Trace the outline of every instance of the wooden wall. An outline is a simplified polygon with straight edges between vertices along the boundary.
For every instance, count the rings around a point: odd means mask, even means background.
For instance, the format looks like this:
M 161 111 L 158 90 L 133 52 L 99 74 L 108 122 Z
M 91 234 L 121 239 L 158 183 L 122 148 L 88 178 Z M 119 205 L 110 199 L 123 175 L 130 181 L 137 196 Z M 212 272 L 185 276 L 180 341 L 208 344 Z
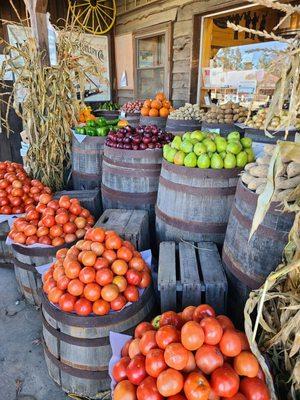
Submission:
M 195 102 L 197 97 L 198 67 L 199 63 L 201 19 L 198 15 L 202 14 L 229 9 L 235 6 L 250 5 L 247 1 L 237 0 L 164 0 L 150 1 L 147 5 L 147 1 L 131 0 L 126 2 L 126 9 L 125 11 L 124 1 L 118 0 L 118 12 L 115 29 L 115 35 L 122 35 L 130 32 L 134 33 L 143 28 L 154 26 L 161 23 L 172 22 L 173 28 L 171 79 L 171 97 L 176 107 L 187 101 Z M 126 91 L 127 97 L 133 96 L 134 91 Z M 122 97 L 121 93 L 118 94 Z

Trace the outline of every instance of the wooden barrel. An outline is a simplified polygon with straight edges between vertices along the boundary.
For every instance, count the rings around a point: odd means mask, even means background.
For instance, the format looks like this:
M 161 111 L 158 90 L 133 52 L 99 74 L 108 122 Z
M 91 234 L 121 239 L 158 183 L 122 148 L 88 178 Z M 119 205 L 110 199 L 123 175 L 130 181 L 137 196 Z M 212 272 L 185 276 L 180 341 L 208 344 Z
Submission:
M 98 188 L 101 186 L 102 166 L 103 148 L 105 141 L 105 137 L 92 137 L 88 136 L 81 142 L 79 142 L 73 133 L 72 148 L 72 174 L 73 188 L 76 190 L 89 190 Z
M 150 223 L 154 223 L 154 211 L 157 195 L 159 177 L 161 168 L 162 156 L 162 149 L 134 150 L 129 150 L 117 149 L 106 146 L 104 148 L 102 184 L 101 188 L 103 207 L 105 209 L 117 208 L 130 209 L 143 209 L 149 211 Z
M 217 243 L 222 244 L 224 240 L 227 224 L 238 180 L 238 175 L 241 170 L 237 168 L 217 170 L 209 169 L 190 168 L 175 165 L 163 160 L 159 185 L 156 210 L 156 234 L 159 242 L 171 240 L 178 241 L 182 239 L 189 241 L 211 241 Z
M 125 114 L 127 115 L 123 118 L 128 122 L 129 125 L 133 127 L 137 127 L 139 125 L 140 121 L 141 114 L 139 113 L 133 113 L 129 114 Z
M 102 117 L 108 120 L 113 120 L 119 118 L 120 114 L 120 111 L 118 110 L 96 110 L 95 112 L 94 110 L 94 115 L 98 117 Z
M 149 287 L 145 291 L 140 300 L 125 308 L 121 311 L 103 316 L 95 316 L 81 317 L 75 314 L 62 312 L 50 303 L 45 295 L 41 292 L 44 351 L 47 366 L 50 377 L 66 392 L 89 398 L 95 398 L 101 392 L 110 389 L 110 379 L 108 373 L 108 364 L 112 354 L 109 339 L 109 332 L 125 333 L 132 335 L 135 327 L 139 322 L 152 319 L 155 300 L 153 288 Z
M 229 124 L 221 123 L 223 124 L 212 123 L 208 123 L 204 121 L 202 121 L 202 130 L 205 131 L 214 131 L 222 136 L 226 136 L 230 133 L 234 131 L 239 131 L 242 138 L 244 135 L 244 129 L 238 124 Z
M 276 144 L 278 140 L 285 140 L 285 131 L 279 131 L 275 133 L 274 131 L 270 131 L 270 133 L 275 136 L 273 137 L 269 137 L 265 135 L 265 131 L 248 127 L 246 127 L 245 130 L 245 137 L 247 137 L 251 138 L 254 142 L 268 144 Z M 287 140 L 291 141 L 295 141 L 296 130 L 291 130 L 288 135 Z
M 283 213 L 280 211 L 280 203 L 273 202 L 262 223 L 249 242 L 249 235 L 257 203 L 258 195 L 247 188 L 240 180 L 238 183 L 235 199 L 231 212 L 226 233 L 223 249 L 222 258 L 228 278 L 229 290 L 229 307 L 234 315 L 238 315 L 243 316 L 242 310 L 251 290 L 256 289 L 262 285 L 271 271 L 274 270 L 281 261 L 283 249 L 286 244 L 288 239 L 288 235 L 293 223 L 294 215 L 290 213 Z
M 141 116 L 140 119 L 140 124 L 148 126 L 149 125 L 156 125 L 157 127 L 162 129 L 165 130 L 167 121 L 167 118 L 163 117 L 157 117 Z
M 179 120 L 168 118 L 167 120 L 166 127 L 166 131 L 178 135 L 182 135 L 186 132 L 191 132 L 197 130 L 201 130 L 201 121 L 195 120 L 194 119 L 190 120 Z
M 7 221 L 3 221 L 5 222 L 0 222 L 0 267 L 12 267 L 13 265 L 13 256 L 12 251 L 10 246 L 6 245 L 6 239 L 10 229 Z
M 23 247 L 16 244 L 12 244 L 12 248 L 14 259 L 14 266 L 15 274 L 18 286 L 20 292 L 30 304 L 36 305 L 40 306 L 40 300 L 38 292 L 42 285 L 41 275 L 38 272 L 35 267 L 41 266 L 47 264 L 52 263 L 57 251 L 61 248 L 67 247 L 67 244 L 58 247 L 30 248 Z

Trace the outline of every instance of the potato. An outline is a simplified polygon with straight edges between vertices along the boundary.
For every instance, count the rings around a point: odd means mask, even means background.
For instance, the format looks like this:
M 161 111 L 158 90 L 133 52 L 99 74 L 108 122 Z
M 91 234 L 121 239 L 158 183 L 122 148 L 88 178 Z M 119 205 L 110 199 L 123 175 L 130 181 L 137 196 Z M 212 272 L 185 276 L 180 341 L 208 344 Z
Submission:
M 293 189 L 300 185 L 300 175 L 292 178 L 286 178 L 288 179 L 281 177 L 277 177 L 275 181 L 275 185 L 276 189 Z
M 269 165 L 270 163 L 271 157 L 267 155 L 263 156 L 265 157 L 260 157 L 256 159 L 257 163 L 260 165 Z
M 264 153 L 271 156 L 273 155 L 276 145 L 270 144 L 266 144 L 264 147 Z
M 296 201 L 298 196 L 296 194 L 294 189 L 284 189 L 286 190 L 281 190 L 275 191 L 274 198 L 273 196 L 273 201 L 279 201 L 281 202 L 285 200 L 290 201 Z
M 243 174 L 242 172 L 241 178 L 242 182 L 246 184 L 248 186 L 253 179 L 253 175 L 252 177 L 248 172 L 244 172 Z
M 246 164 L 246 165 L 244 169 L 244 170 L 248 172 L 251 168 L 258 165 L 256 162 L 254 162 L 250 163 Z
M 298 175 L 300 175 L 300 163 L 294 162 L 290 162 L 287 167 L 287 174 L 288 178 L 292 178 Z
M 264 165 L 257 165 L 259 166 L 255 166 L 249 169 L 248 172 L 253 176 L 259 178 L 263 178 L 267 177 L 268 171 L 268 166 Z
M 252 190 L 256 190 L 259 186 L 264 185 L 266 185 L 267 181 L 267 178 L 256 178 L 252 179 L 250 183 L 248 185 L 248 189 Z
M 255 193 L 260 195 L 264 190 L 266 186 L 266 184 L 262 184 L 260 185 L 256 188 Z

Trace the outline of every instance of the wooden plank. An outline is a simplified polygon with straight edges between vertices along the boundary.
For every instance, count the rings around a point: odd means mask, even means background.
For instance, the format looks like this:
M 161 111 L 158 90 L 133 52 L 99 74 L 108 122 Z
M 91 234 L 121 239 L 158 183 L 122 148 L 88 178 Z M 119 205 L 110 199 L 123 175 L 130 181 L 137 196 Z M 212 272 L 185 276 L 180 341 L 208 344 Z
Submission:
M 201 242 L 197 243 L 198 251 L 202 272 L 205 287 L 205 291 L 206 303 L 211 304 L 215 309 L 218 314 L 223 314 L 226 312 L 227 296 L 227 292 L 228 288 L 227 279 L 224 271 L 219 253 L 216 244 L 211 242 Z
M 149 215 L 147 211 L 141 210 L 134 210 L 131 215 L 126 227 L 125 234 L 126 239 L 131 241 L 139 251 L 148 249 L 150 248 L 149 227 Z
M 159 254 L 158 277 L 158 290 L 160 291 L 161 309 L 162 312 L 169 310 L 172 310 L 176 311 L 176 253 L 175 242 L 161 242 L 159 248 Z
M 196 305 L 201 304 L 201 282 L 199 274 L 198 269 L 196 254 L 195 250 L 192 243 L 179 243 L 179 251 L 180 273 L 180 281 L 182 285 L 182 308 L 191 305 Z
M 100 226 L 104 228 L 104 229 L 115 230 L 120 236 L 124 236 L 125 232 L 125 228 L 128 223 L 133 212 L 133 210 L 129 210 L 121 209 L 123 210 L 115 209 L 108 209 L 104 211 L 104 212 L 97 222 L 96 222 L 95 226 Z

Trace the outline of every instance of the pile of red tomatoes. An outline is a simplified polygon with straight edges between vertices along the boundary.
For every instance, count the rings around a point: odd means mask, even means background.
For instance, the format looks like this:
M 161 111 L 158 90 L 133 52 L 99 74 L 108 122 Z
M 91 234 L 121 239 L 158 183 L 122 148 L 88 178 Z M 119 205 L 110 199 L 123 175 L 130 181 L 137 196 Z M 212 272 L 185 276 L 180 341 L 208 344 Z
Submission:
M 39 197 L 37 206 L 31 205 L 27 207 L 25 216 L 16 219 L 9 234 L 9 238 L 17 244 L 28 245 L 32 245 L 37 243 L 54 246 L 60 246 L 66 243 L 71 243 L 79 239 L 83 238 L 87 230 L 93 226 L 94 222 L 94 218 L 89 211 L 81 206 L 77 198 L 72 199 L 68 196 L 61 196 L 59 200 L 54 200 L 51 194 L 43 193 Z
M 106 231 L 98 226 L 87 231 L 84 240 L 80 240 L 69 249 L 60 249 L 57 253 L 55 262 L 46 273 L 43 278 L 43 289 L 51 302 L 56 304 L 63 312 L 74 312 L 81 316 L 87 316 L 92 313 L 102 316 L 108 314 L 110 310 L 119 311 L 129 302 L 137 302 L 140 296 L 138 288 L 147 288 L 151 282 L 151 272 L 140 254 L 130 242 L 124 241 L 113 231 Z
M 0 162 L 0 214 L 4 214 L 8 215 L 13 214 L 20 214 L 26 212 L 30 205 L 37 204 L 42 193 L 51 194 L 51 189 L 43 185 L 40 181 L 33 179 L 31 180 L 27 175 L 21 164 L 14 163 L 7 161 L 3 162 Z
M 114 365 L 112 373 L 117 384 L 114 390 L 113 400 L 160 400 L 164 399 L 175 400 L 270 400 L 270 395 L 265 382 L 264 374 L 256 358 L 251 351 L 245 334 L 236 330 L 231 320 L 223 315 L 216 316 L 214 309 L 208 305 L 204 304 L 197 307 L 191 306 L 184 309 L 182 313 L 177 314 L 172 311 L 163 313 L 155 330 L 154 323 L 142 322 L 136 328 L 134 338 L 128 341 L 122 349 L 122 358 Z

